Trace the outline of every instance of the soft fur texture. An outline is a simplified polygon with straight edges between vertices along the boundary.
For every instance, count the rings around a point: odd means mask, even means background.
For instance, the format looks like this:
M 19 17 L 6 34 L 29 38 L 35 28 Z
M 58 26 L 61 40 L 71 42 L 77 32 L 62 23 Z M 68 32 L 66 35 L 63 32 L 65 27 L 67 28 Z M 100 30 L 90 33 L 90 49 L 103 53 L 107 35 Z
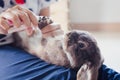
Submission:
M 76 30 L 68 31 L 70 32 L 63 34 L 65 35 L 56 36 L 52 36 L 47 38 L 43 38 L 40 29 L 36 28 L 38 29 L 35 29 L 35 34 L 32 36 L 31 37 L 27 36 L 25 31 L 20 32 L 16 33 L 15 34 L 14 36 L 17 44 L 18 43 L 20 44 L 16 46 L 20 46 L 18 47 L 22 48 L 32 54 L 35 55 L 41 59 L 49 63 L 58 65 L 68 67 L 75 69 L 78 69 L 77 78 L 77 80 L 97 80 L 98 73 L 98 69 L 99 69 L 103 62 L 103 60 L 101 56 L 99 48 L 96 41 L 91 35 L 91 34 L 85 31 Z

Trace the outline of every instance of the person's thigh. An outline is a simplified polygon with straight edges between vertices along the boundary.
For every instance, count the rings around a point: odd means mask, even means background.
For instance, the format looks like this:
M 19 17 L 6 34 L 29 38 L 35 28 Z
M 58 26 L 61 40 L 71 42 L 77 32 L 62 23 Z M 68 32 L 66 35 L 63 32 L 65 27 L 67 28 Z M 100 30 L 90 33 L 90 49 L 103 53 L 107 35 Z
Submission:
M 23 50 L 7 45 L 5 46 L 1 46 L 0 49 L 0 79 L 3 80 L 76 80 L 76 71 L 75 71 L 71 69 L 62 67 L 49 64 L 32 55 L 29 54 Z
M 98 80 L 120 80 L 120 73 L 119 73 L 116 71 L 110 68 L 105 65 L 101 65 L 103 66 L 99 69 L 99 73 Z
M 18 48 L 13 47 L 9 45 L 5 45 L 7 46 L 0 46 L 0 80 L 76 80 L 76 74 L 77 72 L 69 68 L 65 68 L 63 67 L 57 66 L 50 64 L 47 63 L 32 55 L 31 55 L 23 50 Z M 99 75 L 98 80 L 120 80 L 120 74 L 117 72 L 111 69 L 104 65 L 103 64 L 99 70 Z

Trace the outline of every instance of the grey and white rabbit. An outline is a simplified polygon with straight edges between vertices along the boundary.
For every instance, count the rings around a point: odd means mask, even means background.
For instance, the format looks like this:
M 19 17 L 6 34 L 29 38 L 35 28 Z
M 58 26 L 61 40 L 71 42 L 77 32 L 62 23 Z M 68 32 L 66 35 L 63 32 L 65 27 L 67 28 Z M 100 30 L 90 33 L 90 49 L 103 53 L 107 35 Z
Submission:
M 45 17 L 41 17 L 39 21 L 39 27 L 41 28 L 36 28 L 35 30 L 35 34 L 32 36 L 27 36 L 26 32 L 24 31 L 19 32 L 15 33 L 14 34 L 15 43 L 17 43 L 17 46 L 24 49 L 25 50 L 33 55 L 34 55 L 47 62 L 53 64 L 61 66 L 70 67 L 68 68 L 78 69 L 77 76 L 77 80 L 97 80 L 98 75 L 98 71 L 103 62 L 103 57 L 102 59 L 101 54 L 99 48 L 95 39 L 91 34 L 85 31 L 75 30 L 70 31 L 66 33 L 64 33 L 64 35 L 57 36 L 53 36 L 45 38 L 43 37 L 40 29 L 49 24 L 52 23 L 49 18 Z

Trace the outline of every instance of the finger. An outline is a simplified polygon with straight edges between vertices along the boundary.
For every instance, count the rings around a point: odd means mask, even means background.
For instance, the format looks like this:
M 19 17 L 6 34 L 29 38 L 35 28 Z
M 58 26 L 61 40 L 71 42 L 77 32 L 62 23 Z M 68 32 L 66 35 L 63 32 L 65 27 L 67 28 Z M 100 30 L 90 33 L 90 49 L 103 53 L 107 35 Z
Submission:
M 30 12 L 32 11 L 26 10 L 25 11 L 28 15 L 33 25 L 36 27 L 38 26 L 38 21 L 35 15 L 32 14 L 34 13 Z
M 6 12 L 2 15 L 5 19 L 10 20 L 11 20 L 13 24 L 15 27 L 19 27 L 21 25 L 20 22 L 19 17 L 15 14 L 12 12 Z
M 17 6 L 18 9 L 23 11 L 26 12 L 30 19 L 30 20 L 35 27 L 38 26 L 38 22 L 37 18 L 30 10 L 23 8 L 19 6 Z
M 1 18 L 0 21 L 0 26 L 3 30 L 7 31 L 9 28 L 9 26 L 7 22 L 4 18 Z
M 22 12 L 19 10 L 18 9 L 19 16 L 18 14 L 19 18 L 26 27 L 31 27 L 31 22 L 28 15 L 26 14 L 28 13 Z
M 0 34 L 7 34 L 8 32 L 7 31 L 0 27 Z
M 43 34 L 44 33 L 50 32 L 56 30 L 61 30 L 61 28 L 59 24 L 50 24 L 48 25 L 41 30 Z
M 17 11 L 18 16 L 20 20 L 22 23 L 23 24 L 26 26 L 26 31 L 28 35 L 32 35 L 34 31 L 32 27 L 31 26 L 31 22 L 29 17 L 27 13 L 23 11 L 22 11 L 20 6 L 16 6 L 12 8 L 15 10 L 13 11 Z
M 20 12 L 18 10 L 15 10 L 11 11 L 11 12 L 13 16 L 14 16 L 12 20 L 12 24 L 13 23 L 15 27 L 19 27 L 23 24 L 20 17 L 19 16 Z

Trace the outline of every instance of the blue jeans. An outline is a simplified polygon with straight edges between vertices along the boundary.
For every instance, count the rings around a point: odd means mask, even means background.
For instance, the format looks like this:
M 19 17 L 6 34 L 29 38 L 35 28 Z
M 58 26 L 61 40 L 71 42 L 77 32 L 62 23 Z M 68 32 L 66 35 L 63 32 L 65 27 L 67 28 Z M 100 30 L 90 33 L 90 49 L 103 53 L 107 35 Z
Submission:
M 77 71 L 75 71 L 69 68 L 65 68 L 63 67 L 57 66 L 50 64 L 47 63 L 34 56 L 29 54 L 23 50 L 12 46 L 10 45 L 3 45 L 5 46 L 0 46 L 0 80 L 76 80 L 76 75 Z M 109 68 L 108 68 L 104 65 L 103 64 L 99 71 L 99 79 L 97 80 L 120 80 L 120 74 Z

